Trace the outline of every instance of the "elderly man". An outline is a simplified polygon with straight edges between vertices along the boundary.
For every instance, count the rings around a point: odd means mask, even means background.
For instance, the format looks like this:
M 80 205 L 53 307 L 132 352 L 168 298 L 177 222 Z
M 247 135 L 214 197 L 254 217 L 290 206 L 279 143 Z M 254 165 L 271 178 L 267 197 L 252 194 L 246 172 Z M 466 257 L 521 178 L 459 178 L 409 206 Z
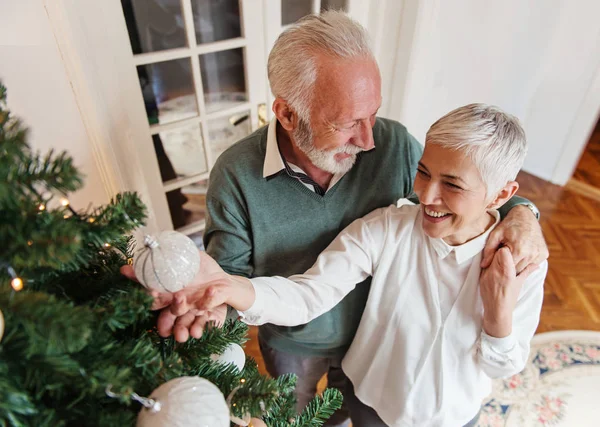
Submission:
M 411 195 L 422 148 L 401 123 L 377 117 L 381 102 L 381 78 L 363 28 L 342 13 L 330 11 L 318 16 L 309 16 L 285 31 L 276 42 L 269 56 L 268 71 L 271 88 L 276 98 L 273 104 L 274 121 L 237 143 L 220 156 L 211 174 L 207 200 L 208 218 L 204 240 L 207 253 L 215 259 L 227 273 L 248 277 L 263 276 L 288 276 L 306 271 L 338 233 L 356 219 Z M 315 394 L 317 381 L 326 373 L 330 385 L 347 391 L 346 380 L 339 363 L 352 342 L 366 304 L 369 286 L 361 284 L 334 308 L 303 326 L 291 327 L 264 325 L 259 328 L 260 347 L 268 370 L 273 377 L 292 372 L 298 376 L 297 388 L 298 408 L 303 408 Z M 531 263 L 539 264 L 548 254 L 533 206 L 526 200 L 514 197 L 502 208 L 503 220 L 490 235 L 481 265 L 488 266 L 497 247 L 509 246 L 519 272 Z M 223 309 L 195 317 L 186 300 L 186 292 L 174 296 L 157 297 L 155 308 L 172 303 L 161 315 L 158 329 L 163 336 L 174 332 L 177 339 L 185 341 L 189 335 L 200 337 L 205 321 L 223 319 Z M 344 408 L 334 415 L 327 425 L 344 425 L 349 417 Z

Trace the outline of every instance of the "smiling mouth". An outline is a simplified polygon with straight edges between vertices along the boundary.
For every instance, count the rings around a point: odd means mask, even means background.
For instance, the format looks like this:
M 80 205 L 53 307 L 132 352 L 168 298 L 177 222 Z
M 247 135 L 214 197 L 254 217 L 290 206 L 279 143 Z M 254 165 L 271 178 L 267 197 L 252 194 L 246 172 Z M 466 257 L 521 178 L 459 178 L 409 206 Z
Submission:
M 423 210 L 425 214 L 425 218 L 430 221 L 433 222 L 440 222 L 452 216 L 452 214 L 447 212 L 441 212 L 433 210 L 425 206 L 423 206 Z

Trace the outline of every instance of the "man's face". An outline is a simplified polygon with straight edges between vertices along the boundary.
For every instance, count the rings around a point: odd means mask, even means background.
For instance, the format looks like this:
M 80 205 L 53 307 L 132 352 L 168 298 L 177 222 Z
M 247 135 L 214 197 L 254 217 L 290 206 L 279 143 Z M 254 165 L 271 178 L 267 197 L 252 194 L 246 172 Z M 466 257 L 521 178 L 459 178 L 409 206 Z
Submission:
M 310 121 L 300 120 L 292 135 L 297 145 L 318 168 L 331 173 L 345 173 L 354 165 L 358 152 L 372 149 L 374 145 L 372 130 L 377 112 L 381 105 L 381 81 L 377 64 L 371 59 L 355 59 L 347 60 L 336 58 L 319 58 L 317 65 L 318 69 L 311 110 Z

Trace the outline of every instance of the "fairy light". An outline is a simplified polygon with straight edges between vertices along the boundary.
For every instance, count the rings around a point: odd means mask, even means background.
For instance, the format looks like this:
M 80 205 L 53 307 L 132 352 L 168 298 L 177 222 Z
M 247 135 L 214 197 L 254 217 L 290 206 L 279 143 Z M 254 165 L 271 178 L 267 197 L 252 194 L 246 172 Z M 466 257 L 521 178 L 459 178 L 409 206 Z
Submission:
M 106 248 L 108 248 L 112 246 L 108 243 L 104 243 L 103 247 L 104 246 Z
M 242 384 L 246 382 L 246 379 L 242 378 L 240 381 Z
M 94 223 L 95 221 L 96 220 L 92 217 L 90 217 L 89 219 L 88 217 L 88 222 L 90 223 Z
M 33 241 L 32 240 L 28 240 L 27 244 L 28 246 L 32 246 L 33 245 Z
M 11 284 L 12 288 L 16 291 L 19 291 L 23 289 L 23 282 L 21 278 L 20 277 L 16 277 L 12 279 Z
M 45 203 L 44 205 L 43 203 L 39 205 L 38 208 L 39 211 L 44 211 L 46 208 Z
M 68 207 L 70 204 L 69 200 L 66 198 L 62 198 L 61 197 L 60 202 L 63 207 Z

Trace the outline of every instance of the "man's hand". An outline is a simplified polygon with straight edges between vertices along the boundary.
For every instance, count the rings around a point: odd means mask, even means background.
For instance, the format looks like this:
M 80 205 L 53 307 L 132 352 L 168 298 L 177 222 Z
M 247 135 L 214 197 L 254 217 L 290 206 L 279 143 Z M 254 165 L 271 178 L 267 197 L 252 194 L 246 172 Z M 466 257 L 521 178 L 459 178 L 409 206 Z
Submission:
M 154 298 L 151 310 L 157 310 L 162 309 L 157 322 L 158 333 L 165 338 L 173 333 L 177 342 L 185 342 L 189 337 L 200 338 L 207 323 L 213 321 L 220 325 L 224 323 L 228 307 L 224 304 L 213 307 L 209 310 L 199 310 L 195 308 L 196 299 L 202 297 L 205 288 L 208 284 L 217 283 L 229 277 L 214 260 L 204 252 L 200 251 L 200 266 L 199 271 L 192 282 L 185 288 L 175 293 L 163 293 L 156 291 L 149 291 Z M 121 269 L 121 273 L 132 280 L 137 281 L 133 267 L 125 264 Z
M 515 206 L 491 233 L 484 250 L 481 264 L 481 268 L 485 268 L 489 267 L 496 252 L 500 247 L 505 246 L 510 250 L 515 264 L 517 273 L 523 271 L 528 265 L 533 264 L 539 265 L 543 261 L 548 258 L 549 254 L 539 223 L 530 210 L 524 206 Z
M 502 246 L 495 254 L 490 267 L 482 271 L 480 278 L 480 293 L 484 307 L 483 326 L 484 330 L 488 335 L 499 338 L 507 337 L 512 331 L 512 316 L 515 308 L 523 285 L 528 276 L 537 269 L 538 265 L 530 264 L 518 275 L 510 250 Z

